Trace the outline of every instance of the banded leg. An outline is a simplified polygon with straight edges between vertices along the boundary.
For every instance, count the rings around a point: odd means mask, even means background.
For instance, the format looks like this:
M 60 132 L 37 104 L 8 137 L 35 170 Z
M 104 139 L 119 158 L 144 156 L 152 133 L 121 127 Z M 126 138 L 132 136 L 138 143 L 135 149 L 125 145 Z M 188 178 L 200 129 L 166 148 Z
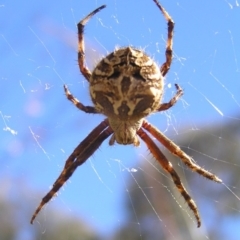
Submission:
M 215 175 L 196 164 L 190 156 L 189 156 L 183 151 L 173 142 L 164 135 L 156 128 L 150 124 L 145 120 L 144 119 L 142 126 L 145 129 L 149 132 L 164 146 L 173 154 L 181 159 L 185 165 L 193 171 L 198 173 L 203 176 L 213 181 L 220 183 L 223 181 Z
M 53 185 L 52 189 L 45 195 L 42 200 L 38 207 L 34 213 L 31 219 L 31 224 L 32 224 L 37 215 L 46 203 L 50 201 L 59 190 L 64 184 L 72 175 L 77 168 L 79 166 L 83 164 L 99 147 L 103 141 L 113 133 L 112 128 L 108 127 L 102 131 L 99 135 L 95 137 L 94 141 L 90 141 L 92 140 L 88 138 L 92 134 L 96 134 L 96 129 L 95 129 L 78 145 L 74 151 L 69 157 L 62 172 Z M 103 121 L 101 124 L 105 123 Z
M 84 77 L 89 81 L 90 81 L 91 73 L 87 67 L 85 65 L 85 61 L 84 44 L 84 27 L 86 23 L 90 20 L 90 18 L 102 9 L 106 7 L 106 5 L 102 5 L 89 14 L 77 24 L 78 32 L 78 62 L 79 68 Z
M 143 141 L 144 141 L 155 158 L 157 160 L 164 170 L 170 174 L 175 185 L 187 203 L 189 207 L 193 212 L 197 221 L 197 226 L 200 227 L 201 223 L 200 216 L 196 205 L 181 182 L 180 178 L 177 173 L 173 168 L 172 165 L 167 159 L 161 151 L 153 141 L 147 134 L 147 133 L 142 130 L 142 128 L 140 128 L 137 133 Z
M 165 54 L 166 58 L 166 62 L 162 65 L 160 69 L 163 76 L 165 76 L 170 68 L 172 60 L 172 54 L 173 36 L 174 22 L 171 17 L 167 12 L 160 4 L 157 0 L 153 0 L 156 4 L 163 14 L 168 23 L 168 36 L 167 41 Z
M 78 109 L 87 113 L 99 113 L 95 108 L 95 107 L 90 106 L 86 106 L 84 105 L 76 98 L 71 94 L 66 85 L 64 85 L 64 88 L 65 94 L 68 100 L 70 100 Z
M 72 154 L 70 155 L 66 161 L 64 168 L 66 169 L 67 168 L 75 161 L 77 155 L 78 157 L 83 151 L 83 150 L 87 148 L 90 143 L 95 141 L 96 137 L 97 139 L 101 133 L 102 132 L 109 126 L 108 119 L 103 120 L 98 126 L 94 128 L 84 140 L 80 143 L 79 147 L 76 147 Z
M 159 109 L 158 107 L 157 111 L 163 111 L 167 110 L 172 107 L 172 106 L 176 104 L 176 103 L 180 98 L 183 94 L 183 91 L 181 87 L 177 84 L 175 84 L 175 86 L 177 90 L 176 94 L 173 97 L 168 103 L 161 103 Z

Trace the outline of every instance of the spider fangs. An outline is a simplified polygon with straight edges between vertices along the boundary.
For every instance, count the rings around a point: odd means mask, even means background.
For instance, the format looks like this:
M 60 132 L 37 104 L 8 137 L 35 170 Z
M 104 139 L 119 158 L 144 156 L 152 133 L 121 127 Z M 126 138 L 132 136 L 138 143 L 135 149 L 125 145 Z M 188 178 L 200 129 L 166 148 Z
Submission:
M 160 103 L 163 93 L 164 77 L 170 68 L 172 60 L 172 55 L 173 33 L 174 23 L 171 17 L 160 4 L 157 0 L 153 0 L 167 21 L 168 27 L 168 31 L 165 55 L 166 59 L 160 69 L 153 60 L 142 51 L 131 47 L 122 48 L 116 50 L 101 60 L 91 74 L 85 63 L 83 31 L 85 25 L 91 17 L 105 7 L 104 5 L 93 11 L 78 23 L 78 62 L 80 70 L 83 75 L 90 84 L 90 93 L 94 106 L 85 106 L 70 93 L 66 85 L 64 87 L 66 97 L 79 109 L 87 113 L 99 113 L 108 117 L 96 127 L 75 149 L 66 162 L 63 170 L 53 185 L 51 189 L 42 200 L 31 219 L 31 224 L 39 212 L 42 208 L 58 191 L 71 176 L 78 166 L 84 163 L 97 149 L 106 138 L 112 135 L 109 142 L 111 146 L 115 141 L 120 144 L 133 144 L 136 146 L 140 145 L 139 137 L 144 141 L 152 154 L 166 172 L 170 174 L 175 185 L 183 197 L 194 214 L 197 222 L 197 226 L 200 227 L 201 222 L 198 210 L 196 205 L 183 185 L 177 173 L 173 168 L 171 164 L 147 133 L 148 132 L 173 154 L 179 157 L 188 168 L 213 181 L 221 183 L 221 179 L 198 165 L 184 152 L 180 148 L 164 135 L 156 128 L 147 122 L 144 118 L 151 113 L 156 112 L 164 111 L 170 108 L 176 103 L 183 93 L 182 89 L 175 83 L 177 92 L 169 102 L 165 103 Z

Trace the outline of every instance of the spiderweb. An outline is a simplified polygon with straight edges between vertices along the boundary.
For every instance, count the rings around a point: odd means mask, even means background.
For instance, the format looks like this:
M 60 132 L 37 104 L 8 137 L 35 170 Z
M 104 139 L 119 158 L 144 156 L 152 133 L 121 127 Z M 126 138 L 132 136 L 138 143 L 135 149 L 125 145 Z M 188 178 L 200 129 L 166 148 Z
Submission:
M 34 226 L 29 225 L 30 218 L 40 200 L 50 188 L 62 169 L 66 159 L 79 142 L 102 120 L 103 116 L 88 115 L 80 112 L 66 100 L 63 90 L 63 83 L 67 84 L 72 93 L 86 105 L 91 105 L 87 82 L 80 74 L 77 64 L 77 44 L 76 23 L 89 12 L 104 3 L 108 7 L 95 16 L 88 24 L 85 31 L 87 64 L 91 70 L 101 57 L 112 51 L 115 47 L 131 45 L 142 49 L 159 63 L 163 64 L 167 28 L 165 20 L 151 0 L 123 2 L 118 0 L 90 1 L 62 0 L 57 3 L 43 1 L 39 2 L 15 1 L 0 2 L 1 20 L 0 36 L 1 46 L 0 82 L 1 86 L 0 122 L 1 126 L 0 182 L 1 186 L 0 204 L 8 203 L 9 215 L 4 215 L 3 227 L 12 224 L 12 232 L 16 232 L 15 239 L 31 239 L 39 233 L 43 239 L 54 230 L 54 222 L 69 218 L 72 226 L 84 226 L 87 236 L 91 236 L 90 231 L 98 239 L 198 239 L 239 239 L 240 212 L 239 164 L 240 122 L 240 80 L 240 32 L 235 23 L 240 21 L 239 2 L 222 0 L 217 3 L 177 1 L 161 3 L 173 18 L 175 23 L 174 42 L 174 61 L 165 81 L 164 103 L 175 94 L 174 84 L 178 83 L 184 90 L 184 96 L 176 105 L 167 112 L 151 115 L 147 120 L 156 126 L 185 151 L 194 158 L 199 165 L 213 172 L 223 180 L 224 184 L 212 183 L 187 170 L 179 159 L 173 157 L 160 146 L 174 166 L 192 197 L 197 203 L 202 219 L 202 227 L 197 230 L 194 217 L 167 175 L 151 157 L 143 142 L 139 148 L 117 145 L 109 148 L 107 140 L 86 163 L 78 169 L 52 202 L 47 205 L 39 216 Z M 69 226 L 65 233 L 69 237 L 72 231 Z M 18 219 L 24 219 L 20 225 Z

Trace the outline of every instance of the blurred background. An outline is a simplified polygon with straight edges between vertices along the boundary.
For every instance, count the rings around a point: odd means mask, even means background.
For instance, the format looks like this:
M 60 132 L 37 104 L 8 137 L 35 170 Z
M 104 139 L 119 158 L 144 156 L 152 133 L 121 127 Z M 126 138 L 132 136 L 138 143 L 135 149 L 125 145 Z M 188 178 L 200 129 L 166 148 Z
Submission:
M 98 13 L 87 25 L 85 30 L 86 56 L 88 67 L 92 70 L 97 62 L 116 47 L 130 45 L 142 49 L 160 65 L 165 61 L 165 44 L 167 33 L 167 23 L 152 0 L 135 1 L 105 0 L 61 0 L 57 2 L 45 1 L 0 1 L 0 174 L 0 239 L 28 240 L 33 239 L 148 239 L 182 240 L 189 239 L 236 240 L 240 238 L 239 228 L 240 222 L 240 191 L 239 184 L 240 164 L 239 160 L 240 152 L 240 28 L 235 24 L 240 22 L 240 10 L 238 0 L 202 1 L 171 1 L 161 0 L 162 4 L 175 21 L 174 44 L 174 61 L 165 81 L 164 103 L 168 101 L 175 93 L 174 83 L 178 83 L 184 90 L 184 95 L 174 107 L 167 111 L 149 116 L 148 121 L 152 123 L 190 155 L 201 166 L 214 173 L 223 180 L 223 185 L 211 182 L 188 170 L 179 159 L 174 157 L 159 145 L 172 163 L 190 194 L 198 206 L 202 221 L 202 227 L 197 229 L 194 217 L 169 177 L 152 157 L 144 144 L 139 147 L 115 145 L 110 147 L 107 140 L 84 165 L 79 168 L 51 202 L 47 204 L 37 217 L 33 225 L 29 223 L 32 215 L 42 198 L 47 193 L 62 170 L 66 160 L 73 150 L 105 116 L 88 115 L 78 110 L 65 98 L 62 84 L 67 84 L 71 92 L 84 104 L 91 105 L 87 82 L 80 73 L 77 63 L 77 34 L 76 23 L 97 7 L 107 3 L 107 8 Z

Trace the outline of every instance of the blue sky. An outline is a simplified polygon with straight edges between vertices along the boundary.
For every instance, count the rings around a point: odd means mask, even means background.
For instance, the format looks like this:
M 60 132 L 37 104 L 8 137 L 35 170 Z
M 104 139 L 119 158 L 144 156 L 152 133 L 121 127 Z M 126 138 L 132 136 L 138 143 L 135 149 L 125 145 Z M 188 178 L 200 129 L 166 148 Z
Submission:
M 143 49 L 160 64 L 164 62 L 164 57 L 166 34 L 166 21 L 151 0 L 132 1 L 107 0 L 103 1 L 63 0 L 58 2 L 44 1 L 11 1 L 0 1 L 0 84 L 1 88 L 0 117 L 1 146 L 0 153 L 0 179 L 8 179 L 13 185 L 17 181 L 25 182 L 34 191 L 29 195 L 32 206 L 37 205 L 61 171 L 67 157 L 77 145 L 103 118 L 102 116 L 88 115 L 79 111 L 65 98 L 62 85 L 65 83 L 76 97 L 86 105 L 91 105 L 87 82 L 80 73 L 77 64 L 77 36 L 76 23 L 91 11 L 102 4 L 106 4 L 107 8 L 98 13 L 88 24 L 85 31 L 87 63 L 91 69 L 100 58 L 110 52 L 117 46 L 131 45 Z M 170 73 L 166 77 L 164 100 L 168 101 L 175 91 L 173 83 L 177 83 L 183 88 L 185 93 L 181 101 L 172 109 L 166 113 L 150 116 L 149 120 L 170 137 L 217 123 L 222 125 L 224 121 L 233 121 L 240 108 L 240 28 L 235 24 L 240 22 L 240 9 L 238 1 L 191 1 L 182 0 L 178 1 L 160 1 L 175 21 L 174 50 L 174 59 Z M 107 232 L 118 225 L 125 218 L 121 214 L 122 193 L 125 189 L 125 182 L 129 175 L 127 171 L 121 171 L 119 162 L 129 169 L 141 164 L 147 151 L 143 144 L 138 149 L 131 146 L 119 146 L 109 147 L 107 140 L 87 163 L 80 167 L 55 200 L 50 204 L 60 207 L 66 211 L 74 212 L 96 226 L 101 232 Z

